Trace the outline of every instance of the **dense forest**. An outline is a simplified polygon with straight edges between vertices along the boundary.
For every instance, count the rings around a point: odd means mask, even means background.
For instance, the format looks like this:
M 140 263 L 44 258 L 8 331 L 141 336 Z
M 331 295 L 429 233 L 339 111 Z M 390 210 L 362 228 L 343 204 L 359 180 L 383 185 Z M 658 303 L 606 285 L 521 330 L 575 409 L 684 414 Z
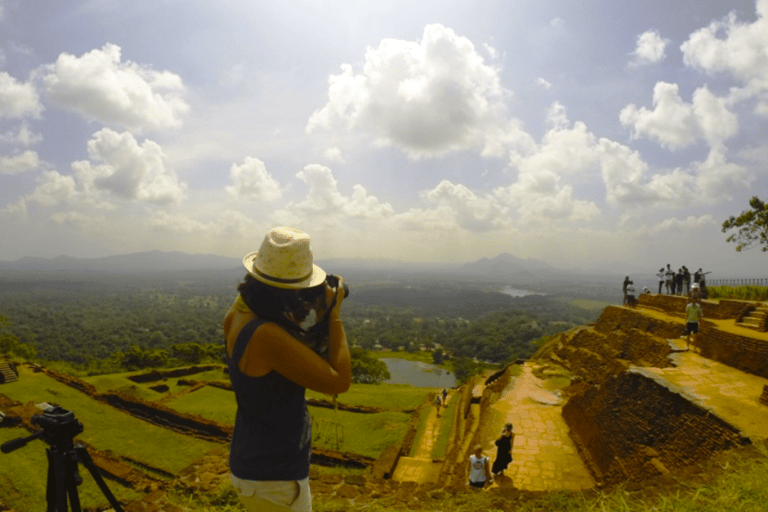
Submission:
M 221 321 L 237 292 L 231 282 L 219 279 L 196 283 L 167 276 L 163 278 L 122 280 L 114 277 L 85 281 L 73 278 L 48 282 L 0 279 L 0 316 L 8 319 L 0 324 L 0 351 L 15 339 L 27 350 L 33 349 L 40 361 L 65 361 L 92 373 L 223 360 L 223 347 Z M 515 298 L 497 292 L 468 289 L 466 284 L 367 284 L 354 289 L 342 308 L 350 344 L 367 350 L 382 349 L 416 351 L 421 349 L 438 350 L 438 356 L 502 363 L 531 356 L 538 340 L 577 325 L 594 321 L 602 309 L 582 309 L 550 296 L 537 295 Z M 356 355 L 363 361 L 363 351 Z

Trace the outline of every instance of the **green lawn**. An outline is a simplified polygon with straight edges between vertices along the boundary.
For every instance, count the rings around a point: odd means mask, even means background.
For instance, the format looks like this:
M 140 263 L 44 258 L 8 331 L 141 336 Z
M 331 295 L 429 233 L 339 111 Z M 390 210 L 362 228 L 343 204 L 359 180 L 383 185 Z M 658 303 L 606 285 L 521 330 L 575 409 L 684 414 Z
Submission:
M 178 411 L 198 415 L 222 423 L 233 425 L 237 407 L 234 392 L 210 386 L 205 386 L 193 392 L 183 395 L 177 399 L 166 402 L 164 405 Z
M 84 424 L 84 431 L 76 438 L 101 450 L 111 450 L 117 454 L 126 454 L 131 458 L 174 474 L 220 445 L 190 437 L 178 435 L 164 428 L 158 427 L 94 400 L 82 393 L 42 374 L 22 371 L 19 381 L 3 385 L 2 393 L 21 403 L 36 403 L 45 402 L 54 403 L 74 412 L 75 416 Z
M 2 489 L 2 500 L 18 511 L 46 510 L 47 462 L 46 454 L 47 444 L 40 440 L 36 440 L 21 448 L 8 454 L 0 454 L 0 489 Z M 107 505 L 108 501 L 104 496 L 87 468 L 80 465 L 79 470 L 84 483 L 77 488 L 82 507 L 92 507 L 103 504 Z M 107 486 L 119 501 L 137 499 L 141 497 L 137 493 L 114 482 L 107 480 Z M 30 432 L 22 428 L 0 429 L 0 443 L 17 438 L 30 436 Z

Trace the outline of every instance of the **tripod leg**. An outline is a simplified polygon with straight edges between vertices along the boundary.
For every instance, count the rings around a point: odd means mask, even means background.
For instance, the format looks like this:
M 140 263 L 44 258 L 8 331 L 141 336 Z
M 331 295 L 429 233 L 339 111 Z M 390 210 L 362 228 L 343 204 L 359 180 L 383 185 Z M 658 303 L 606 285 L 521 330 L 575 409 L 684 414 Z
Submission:
M 88 469 L 104 495 L 108 500 L 115 512 L 124 512 L 120 504 L 107 486 L 92 458 L 84 446 L 80 444 L 76 444 L 74 449 L 80 462 Z
M 47 512 L 68 512 L 67 501 L 66 475 L 64 455 L 58 448 L 53 447 L 47 449 L 48 463 L 48 473 L 46 497 L 47 501 Z
M 70 504 L 72 512 L 81 512 L 81 506 L 77 487 L 82 481 L 78 473 L 77 466 L 78 462 L 76 453 L 73 451 L 68 451 L 65 456 L 66 484 Z

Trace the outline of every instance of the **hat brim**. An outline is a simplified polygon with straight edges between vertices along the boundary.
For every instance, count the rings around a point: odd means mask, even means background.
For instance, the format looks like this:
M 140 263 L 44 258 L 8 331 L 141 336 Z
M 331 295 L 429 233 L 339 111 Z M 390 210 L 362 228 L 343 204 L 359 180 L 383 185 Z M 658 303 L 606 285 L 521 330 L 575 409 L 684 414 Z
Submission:
M 326 279 L 326 272 L 318 266 L 314 264 L 312 274 L 306 279 L 299 281 L 287 282 L 283 280 L 278 280 L 259 272 L 255 267 L 255 261 L 259 251 L 246 255 L 243 259 L 243 265 L 250 275 L 259 281 L 277 288 L 290 289 L 298 289 L 309 288 L 321 285 Z

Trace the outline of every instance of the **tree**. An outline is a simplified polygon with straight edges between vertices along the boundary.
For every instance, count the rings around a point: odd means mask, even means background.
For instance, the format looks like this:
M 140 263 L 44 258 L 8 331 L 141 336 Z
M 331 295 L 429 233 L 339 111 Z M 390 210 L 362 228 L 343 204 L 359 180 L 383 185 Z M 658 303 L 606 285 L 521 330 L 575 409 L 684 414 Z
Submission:
M 734 228 L 739 230 L 727 237 L 727 242 L 737 242 L 736 251 L 739 252 L 743 249 L 749 248 L 755 244 L 762 245 L 762 252 L 768 252 L 768 204 L 762 201 L 756 195 L 750 199 L 749 204 L 752 209 L 742 211 L 738 217 L 731 216 L 722 224 L 722 233 Z
M 352 378 L 352 383 L 377 384 L 391 378 L 390 374 L 385 363 L 373 357 L 366 350 L 356 347 L 350 347 Z

